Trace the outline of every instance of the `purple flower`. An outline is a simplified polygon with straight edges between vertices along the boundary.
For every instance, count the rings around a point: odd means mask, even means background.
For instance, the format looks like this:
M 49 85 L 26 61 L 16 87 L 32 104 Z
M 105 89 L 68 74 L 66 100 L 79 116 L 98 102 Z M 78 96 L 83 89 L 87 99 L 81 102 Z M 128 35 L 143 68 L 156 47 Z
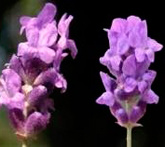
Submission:
M 21 28 L 21 34 L 25 31 L 26 36 L 27 40 L 26 42 L 19 43 L 18 48 L 17 54 L 13 55 L 6 69 L 3 70 L 0 79 L 0 105 L 3 105 L 7 107 L 12 124 L 15 129 L 18 136 L 23 139 L 27 139 L 35 135 L 44 129 L 45 129 L 49 121 L 51 115 L 49 111 L 54 109 L 53 101 L 49 97 L 55 88 L 60 88 L 64 93 L 67 88 L 67 82 L 64 77 L 60 72 L 60 65 L 63 59 L 69 54 L 64 52 L 66 49 L 70 49 L 72 57 L 75 58 L 77 54 L 77 48 L 75 42 L 71 39 L 69 39 L 69 26 L 74 16 L 68 16 L 68 18 L 66 14 L 63 15 L 58 24 L 54 19 L 57 10 L 55 6 L 51 3 L 47 3 L 38 15 L 37 17 L 24 16 L 20 18 Z
M 102 72 L 100 73 L 102 81 L 106 91 L 95 101 L 99 104 L 104 104 L 108 106 L 120 125 L 125 127 L 128 125 L 136 126 L 139 119 L 144 115 L 146 108 L 146 104 L 158 103 L 159 98 L 151 89 L 151 85 L 154 80 L 156 76 L 156 72 L 148 69 L 151 63 L 154 62 L 154 56 L 155 52 L 160 51 L 163 46 L 154 40 L 147 36 L 147 25 L 145 20 L 142 21 L 139 17 L 131 16 L 126 19 L 117 18 L 113 20 L 112 25 L 110 29 L 104 29 L 108 32 L 108 36 L 110 47 L 106 52 L 104 56 L 100 58 L 100 62 L 108 68 L 111 74 L 113 74 L 114 78 L 112 78 L 107 74 Z

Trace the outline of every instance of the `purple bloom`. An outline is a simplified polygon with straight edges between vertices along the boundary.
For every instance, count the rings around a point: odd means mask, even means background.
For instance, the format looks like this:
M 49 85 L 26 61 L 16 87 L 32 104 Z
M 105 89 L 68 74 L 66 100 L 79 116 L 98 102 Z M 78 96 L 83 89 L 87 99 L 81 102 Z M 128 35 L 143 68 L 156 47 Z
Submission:
M 108 68 L 111 74 L 113 74 L 114 78 L 112 78 L 107 74 L 102 72 L 100 73 L 102 81 L 106 91 L 95 101 L 99 104 L 104 104 L 110 107 L 111 112 L 116 118 L 119 124 L 126 127 L 128 125 L 136 126 L 139 119 L 144 115 L 146 108 L 146 104 L 158 103 L 159 98 L 151 89 L 151 85 L 154 80 L 156 76 L 156 72 L 148 69 L 151 63 L 154 62 L 154 56 L 155 52 L 160 51 L 164 47 L 153 39 L 149 38 L 147 35 L 147 25 L 145 19 L 143 22 L 139 17 L 131 16 L 126 19 L 117 18 L 113 20 L 112 25 L 110 29 L 104 29 L 108 32 L 108 36 L 110 47 L 106 52 L 104 56 L 100 58 L 100 62 Z
M 60 88 L 64 93 L 67 88 L 67 82 L 64 77 L 60 72 L 60 65 L 62 61 L 69 53 L 65 53 L 65 49 L 70 49 L 72 57 L 75 58 L 77 54 L 77 48 L 75 42 L 71 39 L 69 39 L 69 26 L 74 16 L 68 16 L 68 18 L 66 14 L 63 15 L 58 24 L 54 19 L 57 10 L 55 6 L 51 3 L 47 3 L 38 15 L 37 17 L 24 16 L 20 18 L 21 28 L 21 35 L 25 30 L 27 41 L 19 44 L 17 54 L 12 56 L 12 57 L 7 68 L 3 70 L 0 79 L 0 105 L 3 105 L 7 107 L 12 124 L 15 129 L 18 136 L 24 139 L 27 139 L 35 135 L 45 128 L 49 122 L 50 116 L 50 109 L 54 110 L 53 101 L 49 97 L 52 92 L 55 88 Z

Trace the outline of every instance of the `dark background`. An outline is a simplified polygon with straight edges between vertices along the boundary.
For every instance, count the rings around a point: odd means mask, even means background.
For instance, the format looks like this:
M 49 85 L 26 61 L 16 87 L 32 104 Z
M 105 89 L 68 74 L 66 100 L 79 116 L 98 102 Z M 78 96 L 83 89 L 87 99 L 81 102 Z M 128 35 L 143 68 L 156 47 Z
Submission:
M 147 20 L 148 28 L 148 35 L 152 38 L 165 45 L 165 6 L 158 1 L 148 3 L 137 1 L 133 1 L 129 3 L 126 2 L 102 0 L 101 1 L 87 0 L 50 0 L 58 7 L 57 20 L 66 12 L 74 16 L 70 29 L 70 38 L 75 39 L 78 49 L 78 55 L 74 61 L 71 57 L 67 57 L 62 64 L 61 70 L 68 82 L 68 88 L 65 94 L 61 94 L 57 89 L 52 96 L 54 98 L 56 111 L 52 112 L 52 118 L 47 130 L 43 132 L 47 134 L 49 142 L 51 143 L 50 147 L 124 147 L 126 142 L 125 143 L 126 130 L 115 124 L 116 120 L 110 113 L 108 108 L 104 105 L 99 105 L 95 103 L 95 100 L 105 91 L 99 75 L 99 71 L 107 71 L 107 69 L 99 63 L 99 59 L 105 52 L 109 46 L 106 32 L 103 31 L 103 28 L 109 28 L 113 19 L 117 17 L 125 18 L 131 15 L 135 15 Z M 157 76 L 153 84 L 152 88 L 160 97 L 160 102 L 156 105 L 148 105 L 146 114 L 140 121 L 143 127 L 133 129 L 133 147 L 165 147 L 165 123 L 164 119 L 165 115 L 165 85 L 164 87 L 165 79 L 165 52 L 164 49 L 156 54 L 155 62 L 149 68 L 157 71 Z M 18 0 L 1 0 L 0 5 L 0 23 L 4 15 L 7 10 L 11 9 Z M 16 49 L 8 52 L 10 53 L 16 52 Z M 16 47 L 16 44 L 12 45 Z

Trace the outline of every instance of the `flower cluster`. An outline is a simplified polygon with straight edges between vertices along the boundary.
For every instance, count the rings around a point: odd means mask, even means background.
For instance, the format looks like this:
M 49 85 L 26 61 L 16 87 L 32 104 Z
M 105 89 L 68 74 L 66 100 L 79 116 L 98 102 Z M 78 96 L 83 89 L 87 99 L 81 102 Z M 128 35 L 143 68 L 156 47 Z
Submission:
M 45 128 L 49 121 L 50 117 L 50 109 L 54 109 L 53 102 L 49 97 L 52 92 L 54 88 L 61 88 L 63 93 L 67 87 L 67 83 L 64 77 L 60 72 L 60 67 L 61 61 L 69 54 L 64 51 L 69 48 L 72 56 L 74 59 L 77 53 L 77 49 L 74 41 L 69 38 L 69 25 L 73 18 L 71 15 L 67 17 L 67 13 L 63 15 L 58 24 L 56 22 L 54 19 L 56 12 L 56 8 L 52 3 L 47 3 L 42 10 L 36 17 L 32 17 L 24 16 L 20 18 L 21 29 L 20 33 L 22 34 L 25 30 L 27 41 L 19 44 L 17 54 L 14 54 L 6 68 L 2 72 L 0 79 L 0 104 L 6 106 L 9 113 L 9 116 L 18 136 L 26 139 L 35 135 L 39 132 Z
M 149 38 L 147 34 L 147 25 L 145 20 L 142 21 L 139 17 L 131 16 L 126 19 L 117 18 L 113 20 L 111 28 L 105 30 L 108 32 L 108 36 L 110 47 L 106 52 L 104 56 L 100 58 L 100 63 L 104 65 L 108 68 L 110 72 L 113 76 L 113 78 L 104 72 L 100 72 L 101 78 L 106 91 L 95 101 L 99 104 L 104 104 L 109 106 L 111 113 L 117 118 L 118 124 L 122 126 L 127 127 L 127 125 L 136 126 L 138 121 L 145 113 L 147 104 L 158 103 L 159 98 L 151 89 L 151 85 L 154 80 L 156 76 L 156 72 L 148 69 L 151 63 L 154 62 L 154 54 L 162 49 L 162 45 L 158 43 L 153 39 Z

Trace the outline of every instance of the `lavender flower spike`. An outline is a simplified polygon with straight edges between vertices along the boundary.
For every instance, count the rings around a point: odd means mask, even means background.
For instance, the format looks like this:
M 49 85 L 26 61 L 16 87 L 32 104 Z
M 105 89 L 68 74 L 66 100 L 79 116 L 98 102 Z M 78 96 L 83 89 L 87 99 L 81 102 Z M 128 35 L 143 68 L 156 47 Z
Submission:
M 50 113 L 50 109 L 54 109 L 53 100 L 48 97 L 52 92 L 54 88 L 61 88 L 63 93 L 67 87 L 67 83 L 64 77 L 60 72 L 60 66 L 61 62 L 66 56 L 65 49 L 71 49 L 71 54 L 74 59 L 77 53 L 77 49 L 75 43 L 72 39 L 69 39 L 69 26 L 73 16 L 68 16 L 64 14 L 58 24 L 54 19 L 57 10 L 55 6 L 51 3 L 47 3 L 41 11 L 37 17 L 24 16 L 20 18 L 21 28 L 21 34 L 25 31 L 27 41 L 23 42 L 18 45 L 18 50 L 16 55 L 14 54 L 11 59 L 7 68 L 3 70 L 0 79 L 0 105 L 3 105 L 7 108 L 11 122 L 14 128 L 17 135 L 24 141 L 32 137 L 41 131 L 46 128 L 51 116 Z
M 164 47 L 153 39 L 149 38 L 147 32 L 147 25 L 145 20 L 142 20 L 138 17 L 134 16 L 130 16 L 126 19 L 117 18 L 113 20 L 111 28 L 106 30 L 108 33 L 108 37 L 110 45 L 110 49 L 107 50 L 104 56 L 100 58 L 100 63 L 106 66 L 114 77 L 113 79 L 107 74 L 103 72 L 99 72 L 106 91 L 95 101 L 99 104 L 104 104 L 108 106 L 112 114 L 117 119 L 117 123 L 121 126 L 128 128 L 132 128 L 139 125 L 137 123 L 144 114 L 145 113 L 147 104 L 158 103 L 159 98 L 151 89 L 151 85 L 154 80 L 156 76 L 156 72 L 148 69 L 150 65 L 154 60 L 155 52 L 160 51 Z

